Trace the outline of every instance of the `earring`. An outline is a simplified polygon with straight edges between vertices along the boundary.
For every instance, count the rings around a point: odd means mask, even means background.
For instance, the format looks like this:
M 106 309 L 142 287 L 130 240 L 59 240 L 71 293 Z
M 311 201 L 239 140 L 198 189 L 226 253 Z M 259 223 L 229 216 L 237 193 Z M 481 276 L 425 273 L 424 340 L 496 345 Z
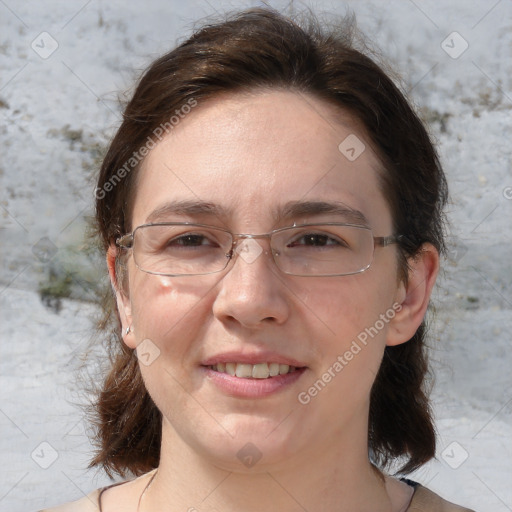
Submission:
M 125 335 L 128 335 L 131 331 L 131 326 L 130 326 L 128 327 L 127 327 L 125 331 Z

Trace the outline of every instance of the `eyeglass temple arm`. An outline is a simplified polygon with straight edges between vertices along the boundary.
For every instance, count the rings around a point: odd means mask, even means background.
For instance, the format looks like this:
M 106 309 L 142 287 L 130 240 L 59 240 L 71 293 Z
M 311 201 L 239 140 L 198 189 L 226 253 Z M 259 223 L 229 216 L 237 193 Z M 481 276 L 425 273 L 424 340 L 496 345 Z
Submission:
M 132 248 L 134 239 L 133 234 L 129 233 L 122 236 L 116 239 L 116 245 L 119 247 L 129 249 L 127 248 Z
M 385 247 L 389 245 L 399 243 L 402 237 L 401 235 L 397 236 L 395 236 L 391 235 L 391 236 L 378 237 L 374 237 L 374 242 L 375 244 L 380 246 Z

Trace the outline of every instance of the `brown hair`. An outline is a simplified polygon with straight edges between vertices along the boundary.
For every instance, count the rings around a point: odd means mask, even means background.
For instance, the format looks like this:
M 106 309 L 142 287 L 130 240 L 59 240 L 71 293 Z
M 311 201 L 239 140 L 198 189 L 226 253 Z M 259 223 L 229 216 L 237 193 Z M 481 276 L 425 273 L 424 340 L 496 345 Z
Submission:
M 296 22 L 270 9 L 254 9 L 239 13 L 222 22 L 205 26 L 174 50 L 155 61 L 143 75 L 124 113 L 124 119 L 108 150 L 99 174 L 96 207 L 97 227 L 105 250 L 121 235 L 131 230 L 129 208 L 138 166 L 136 154 L 155 134 L 155 130 L 188 102 L 205 100 L 221 93 L 264 88 L 283 88 L 309 94 L 329 102 L 354 116 L 363 126 L 383 165 L 382 188 L 392 212 L 395 233 L 402 235 L 399 245 L 400 278 L 407 279 L 407 259 L 418 254 L 423 243 L 430 242 L 439 250 L 443 250 L 443 210 L 447 194 L 445 178 L 429 136 L 403 94 L 383 70 L 370 58 L 355 47 L 353 23 L 349 21 L 333 29 L 323 27 L 309 14 L 306 23 Z M 424 322 L 409 342 L 387 349 L 371 392 L 368 435 L 371 458 L 376 465 L 384 468 L 397 457 L 403 460 L 402 472 L 411 472 L 435 455 L 435 434 L 424 384 L 428 369 L 425 349 L 425 326 Z M 158 466 L 161 436 L 161 415 L 145 389 L 134 352 L 123 345 L 117 311 L 112 298 L 106 312 L 111 331 L 111 368 L 95 403 L 98 451 L 91 465 L 102 465 L 107 472 L 140 474 Z

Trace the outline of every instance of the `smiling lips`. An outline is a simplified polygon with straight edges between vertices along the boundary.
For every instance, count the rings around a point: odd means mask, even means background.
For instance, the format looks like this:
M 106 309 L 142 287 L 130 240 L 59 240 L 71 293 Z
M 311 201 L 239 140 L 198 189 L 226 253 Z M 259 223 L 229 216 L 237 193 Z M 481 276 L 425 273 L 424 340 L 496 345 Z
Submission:
M 262 398 L 273 394 L 290 386 L 303 375 L 308 368 L 302 362 L 275 352 L 261 350 L 250 353 L 239 350 L 212 356 L 202 362 L 202 367 L 208 379 L 220 390 L 230 396 L 242 398 Z
M 212 370 L 221 373 L 225 373 L 231 376 L 235 376 L 241 378 L 266 379 L 270 377 L 296 372 L 296 367 L 286 364 L 282 364 L 274 362 L 268 364 L 267 362 L 254 364 L 243 363 L 227 362 L 207 366 Z

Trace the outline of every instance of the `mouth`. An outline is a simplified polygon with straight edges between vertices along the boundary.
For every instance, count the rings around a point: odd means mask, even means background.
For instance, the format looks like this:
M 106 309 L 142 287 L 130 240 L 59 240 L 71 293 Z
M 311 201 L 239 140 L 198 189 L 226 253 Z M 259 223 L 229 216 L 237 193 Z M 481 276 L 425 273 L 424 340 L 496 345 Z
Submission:
M 268 379 L 283 375 L 291 374 L 306 368 L 273 362 L 263 362 L 255 364 L 242 363 L 238 362 L 227 362 L 205 366 L 213 371 L 244 379 Z
M 298 366 L 270 360 L 259 362 L 252 357 L 253 362 L 243 362 L 211 360 L 201 366 L 207 381 L 211 382 L 217 390 L 228 396 L 243 399 L 253 399 L 267 397 L 292 388 L 307 370 L 307 366 Z M 288 362 L 298 362 L 289 360 Z

